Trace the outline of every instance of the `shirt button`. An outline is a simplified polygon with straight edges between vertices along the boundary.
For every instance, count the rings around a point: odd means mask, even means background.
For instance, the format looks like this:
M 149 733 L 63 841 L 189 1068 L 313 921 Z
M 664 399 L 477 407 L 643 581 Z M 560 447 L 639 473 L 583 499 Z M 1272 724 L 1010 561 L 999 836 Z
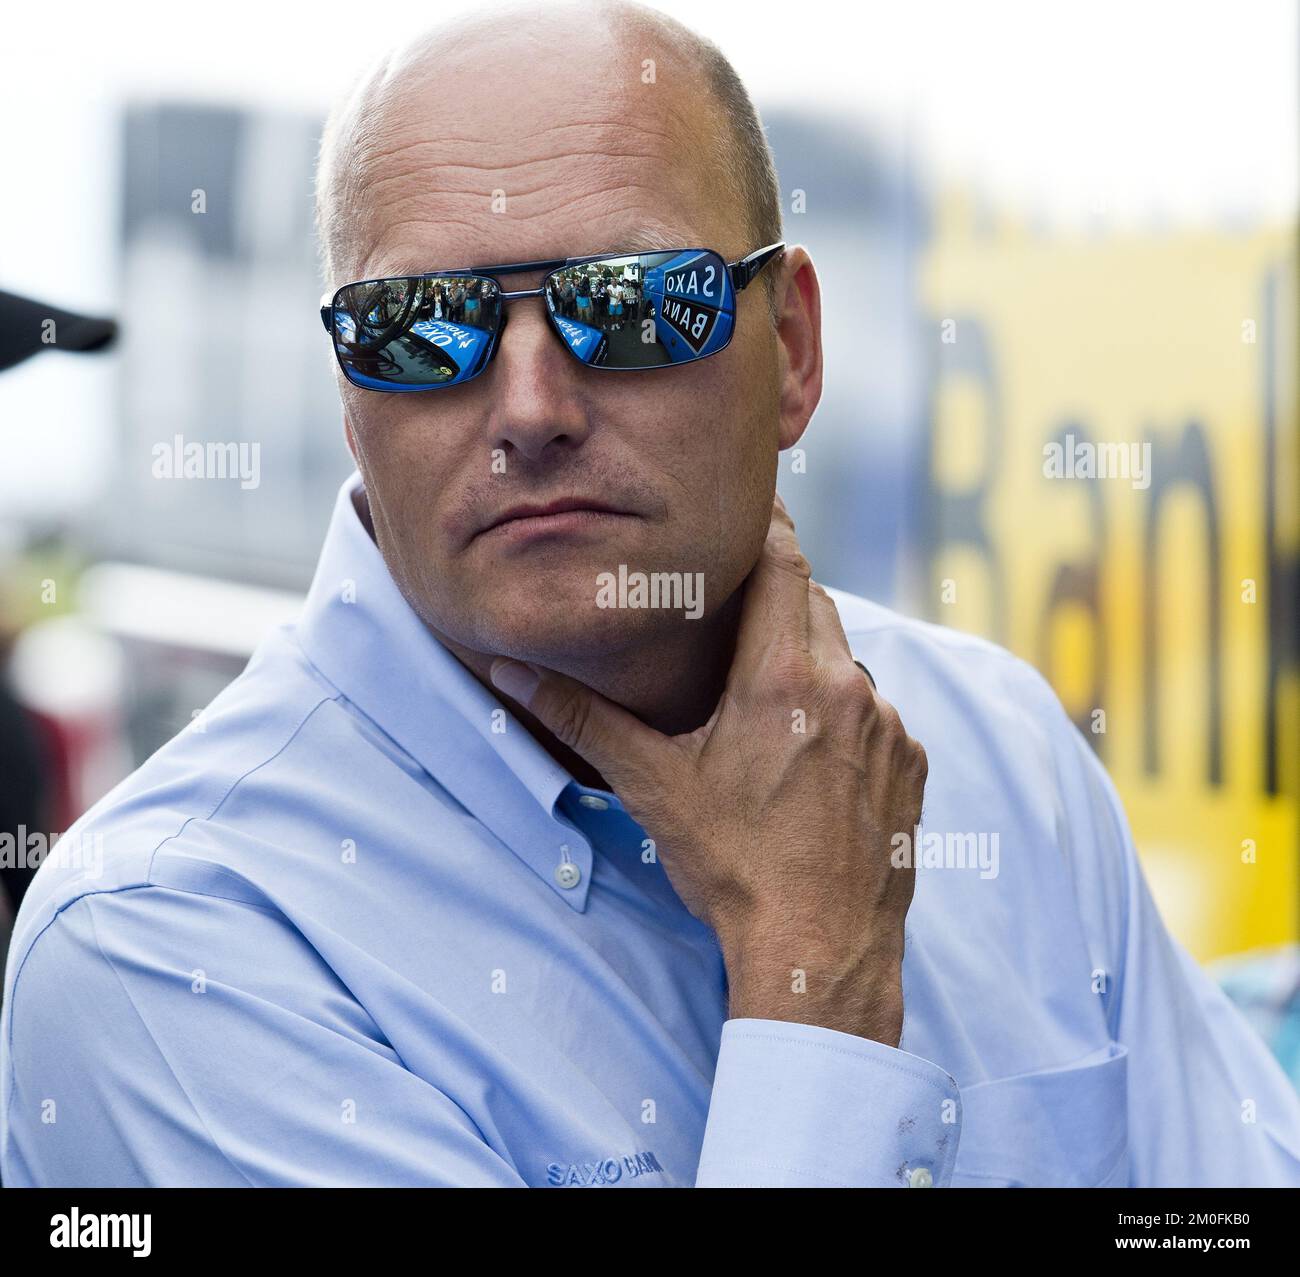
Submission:
M 597 811 L 604 811 L 608 809 L 610 804 L 607 800 L 595 795 L 584 794 L 579 796 L 578 803 L 586 808 Z
M 910 1171 L 908 1175 L 909 1187 L 916 1188 L 928 1188 L 933 1186 L 933 1178 L 930 1170 L 925 1167 L 919 1167 Z
M 578 885 L 581 879 L 581 871 L 578 865 L 571 861 L 564 861 L 555 869 L 555 879 L 562 888 L 570 889 Z

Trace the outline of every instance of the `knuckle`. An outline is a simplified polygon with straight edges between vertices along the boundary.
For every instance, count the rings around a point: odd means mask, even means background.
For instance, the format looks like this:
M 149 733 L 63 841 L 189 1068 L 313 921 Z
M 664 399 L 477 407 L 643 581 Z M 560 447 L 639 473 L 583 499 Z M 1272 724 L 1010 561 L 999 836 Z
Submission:
M 815 666 L 810 655 L 799 643 L 783 642 L 772 651 L 765 663 L 766 681 L 777 696 L 803 695 L 814 681 Z
M 907 738 L 899 713 L 893 704 L 879 695 L 873 692 L 872 701 L 875 708 L 875 717 L 880 731 L 888 738 L 896 741 Z
M 917 776 L 923 781 L 928 778 L 928 755 L 923 745 L 914 738 L 908 736 L 909 753 Z
M 874 715 L 877 700 L 870 685 L 857 668 L 850 664 L 846 665 L 836 662 L 832 672 L 826 675 L 830 691 L 836 701 L 861 718 L 868 720 Z
M 805 581 L 811 581 L 811 564 L 795 542 L 789 541 L 777 541 L 772 548 L 772 565 L 780 570 L 792 573 Z

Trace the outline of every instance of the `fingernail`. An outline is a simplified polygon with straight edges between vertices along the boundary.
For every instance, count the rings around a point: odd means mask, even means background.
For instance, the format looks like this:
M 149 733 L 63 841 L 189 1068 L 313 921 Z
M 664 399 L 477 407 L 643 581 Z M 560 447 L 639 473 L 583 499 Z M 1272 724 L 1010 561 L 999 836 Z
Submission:
M 493 664 L 490 670 L 490 678 L 495 687 L 523 705 L 527 706 L 539 682 L 539 676 L 526 664 L 504 658 L 498 658 Z

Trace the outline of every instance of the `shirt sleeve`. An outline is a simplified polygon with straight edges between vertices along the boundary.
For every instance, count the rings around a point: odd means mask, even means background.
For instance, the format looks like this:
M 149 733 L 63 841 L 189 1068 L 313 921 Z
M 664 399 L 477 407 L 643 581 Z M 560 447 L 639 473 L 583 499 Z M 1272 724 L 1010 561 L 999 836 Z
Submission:
M 56 915 L 22 960 L 13 991 L 3 1143 L 3 1174 L 6 1186 L 523 1186 L 514 1167 L 491 1148 L 466 1114 L 447 1096 L 408 1070 L 358 1003 L 287 920 L 269 909 L 206 895 L 150 886 L 84 896 Z
M 956 1081 L 934 1063 L 884 1044 L 822 1027 L 762 1019 L 733 1019 L 724 1024 L 696 1187 L 927 1187 L 949 1185 L 960 1134 L 960 1098 Z
M 1092 935 L 1098 937 L 1095 967 L 1103 989 L 1111 1037 L 1127 1047 L 1131 1186 L 1300 1186 L 1300 1098 L 1260 1037 L 1221 990 L 1165 928 L 1145 879 L 1119 796 L 1104 767 L 1058 706 L 1056 710 L 1067 738 L 1063 783 L 1071 796 L 1068 826 L 1074 831 L 1081 904 Z

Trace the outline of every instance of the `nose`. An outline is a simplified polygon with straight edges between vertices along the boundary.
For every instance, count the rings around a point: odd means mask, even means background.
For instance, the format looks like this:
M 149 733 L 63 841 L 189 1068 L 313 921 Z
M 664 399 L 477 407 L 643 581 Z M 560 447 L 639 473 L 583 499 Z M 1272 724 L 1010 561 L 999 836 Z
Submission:
M 563 350 L 545 315 L 545 297 L 515 299 L 506 303 L 505 320 L 490 375 L 492 395 L 489 426 L 495 446 L 513 450 L 530 461 L 541 461 L 549 450 L 580 446 L 590 433 L 590 413 L 579 382 L 580 365 Z

